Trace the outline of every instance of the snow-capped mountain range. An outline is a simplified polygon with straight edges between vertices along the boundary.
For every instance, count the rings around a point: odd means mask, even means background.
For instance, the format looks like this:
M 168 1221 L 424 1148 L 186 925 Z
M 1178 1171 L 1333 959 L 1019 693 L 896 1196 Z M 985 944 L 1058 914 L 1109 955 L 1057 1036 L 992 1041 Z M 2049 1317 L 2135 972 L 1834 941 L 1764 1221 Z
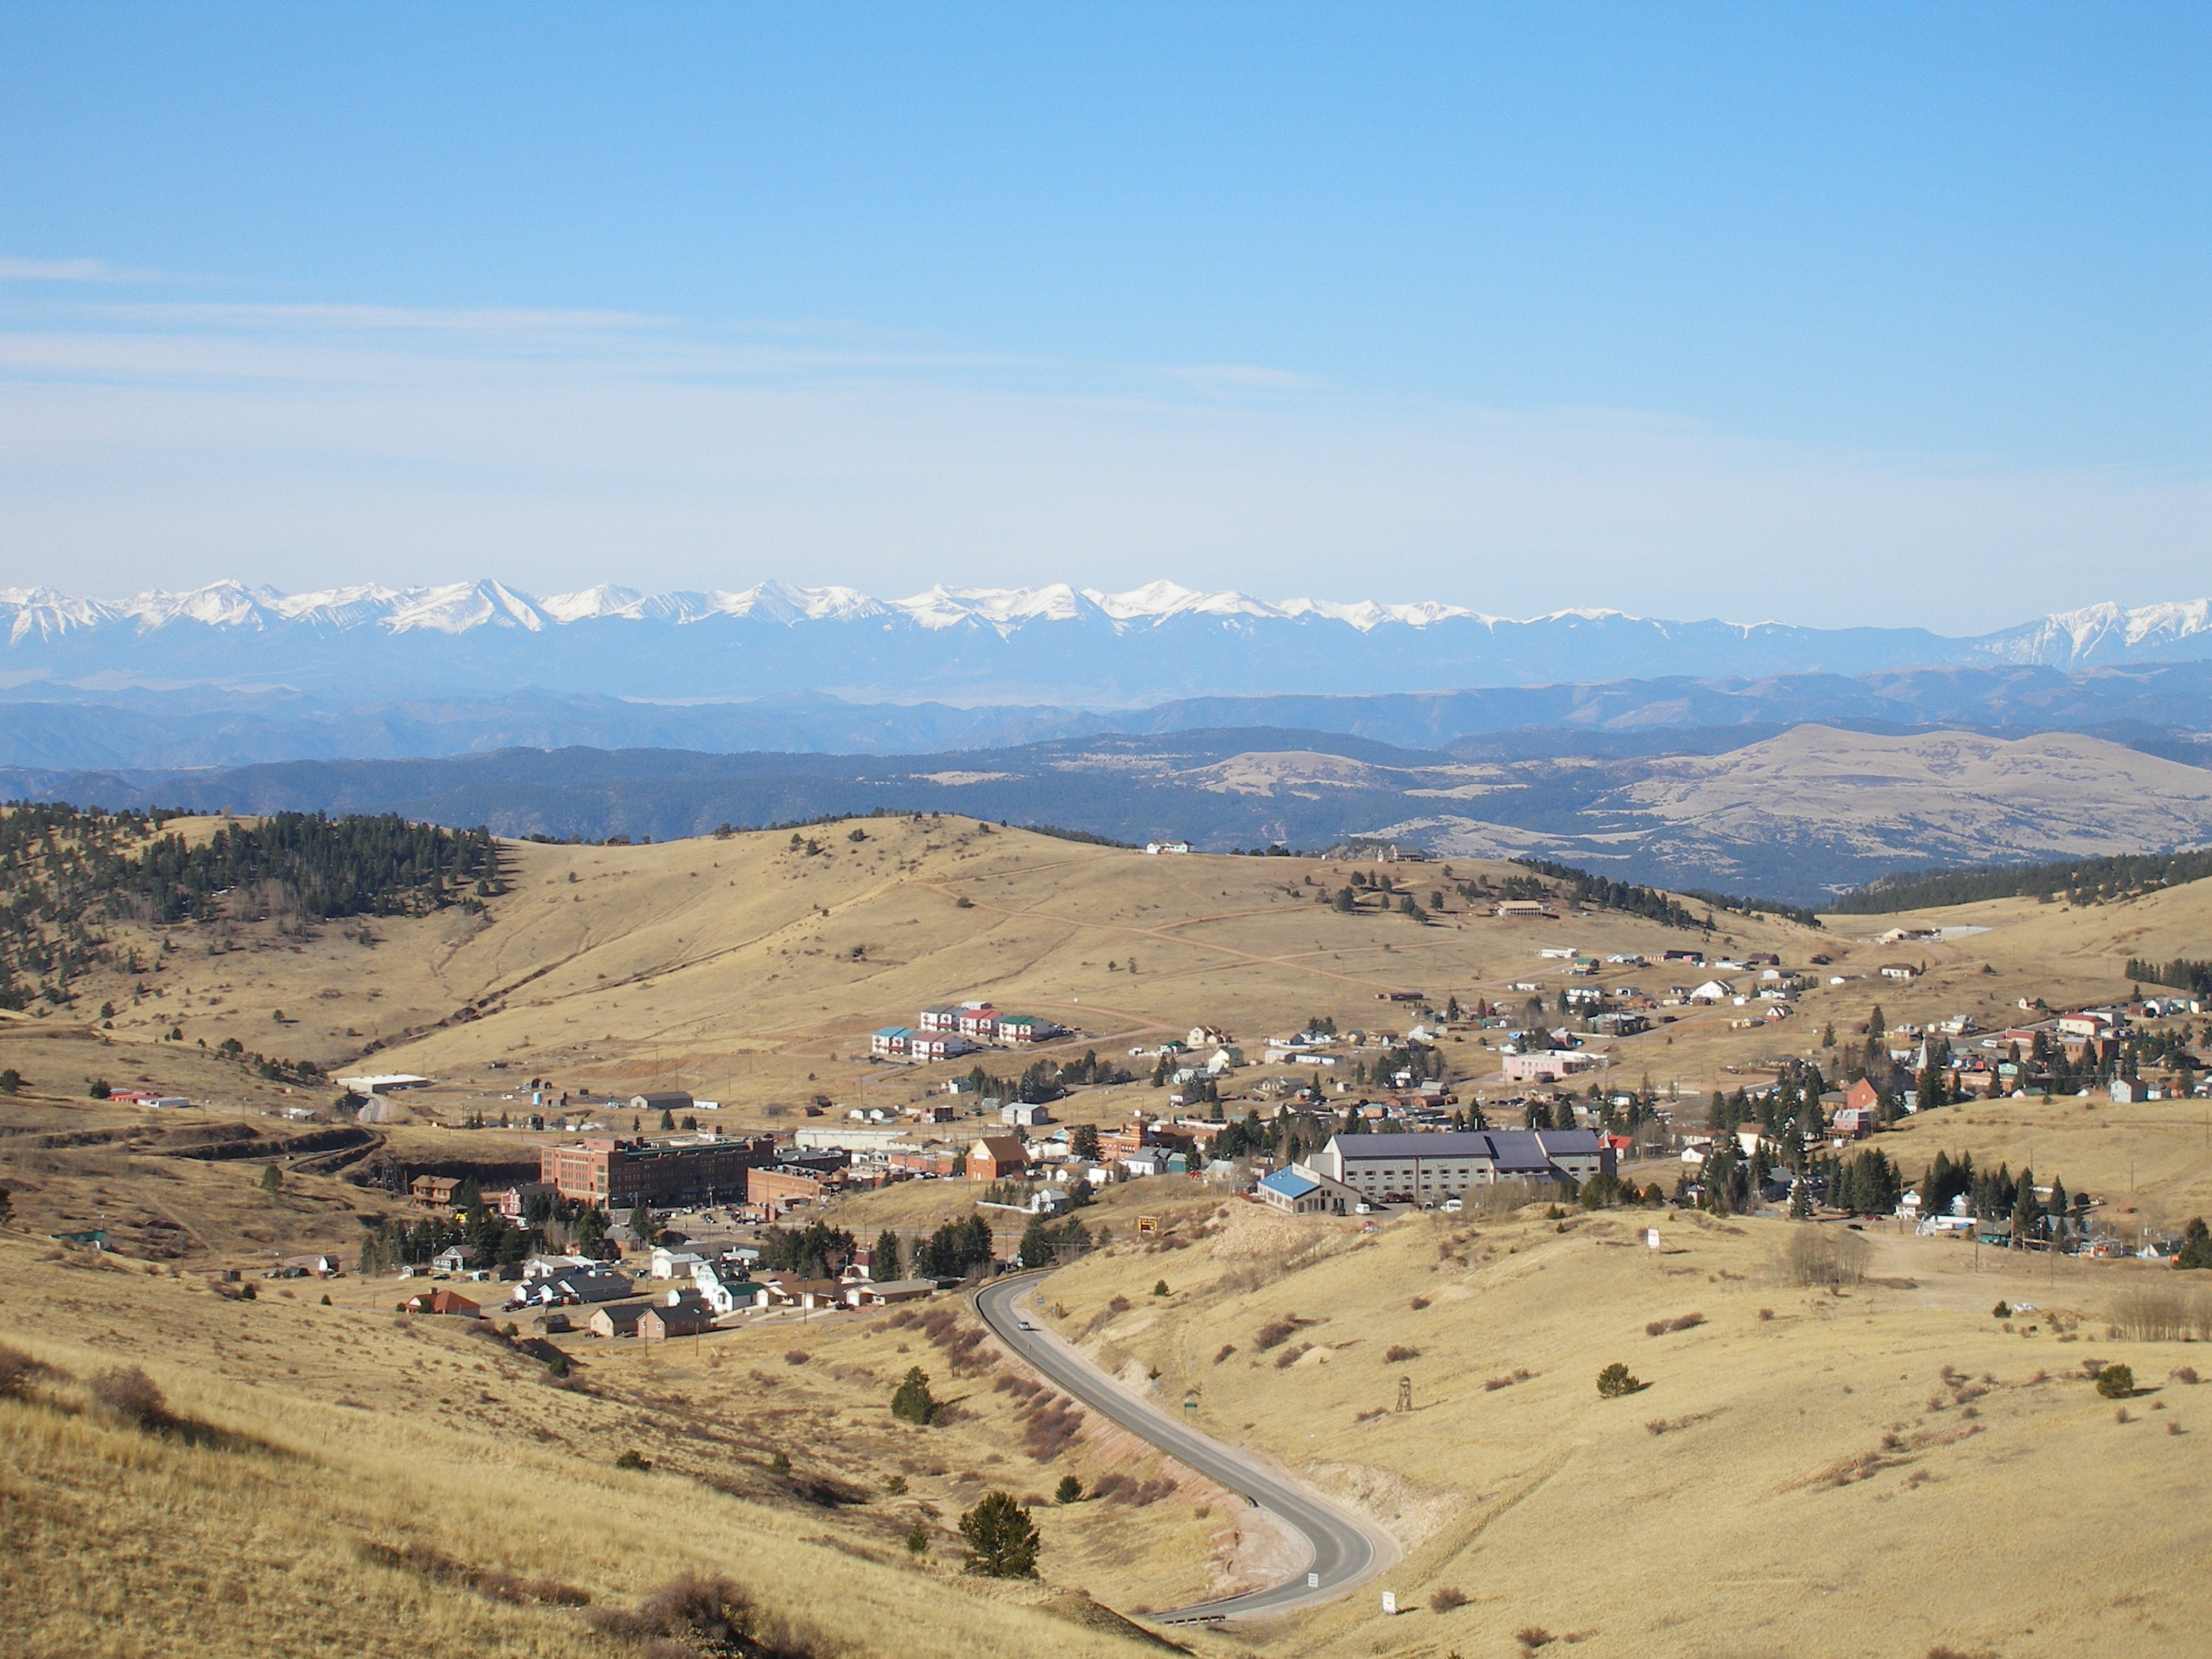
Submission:
M 1669 622 L 1588 608 L 1516 619 L 1436 602 L 1261 600 L 1237 592 L 1201 592 L 1163 580 L 1116 594 L 1062 584 L 1008 589 L 933 587 L 908 598 L 882 600 L 850 587 L 765 582 L 741 590 L 647 594 L 611 585 L 542 597 L 485 580 L 403 589 L 370 584 L 294 594 L 232 582 L 110 599 L 69 597 L 47 587 L 0 589 L 0 675 L 11 683 L 347 686 L 485 692 L 531 685 L 656 700 L 707 700 L 814 690 L 878 699 L 1128 706 L 1173 696 L 1285 692 L 1358 693 L 1609 680 L 1628 676 L 1852 673 L 1909 666 L 2038 665 L 2069 671 L 2131 662 L 2212 658 L 2212 600 L 2127 608 L 2103 604 L 1970 639 L 1912 629 L 1815 629 L 1770 623 Z

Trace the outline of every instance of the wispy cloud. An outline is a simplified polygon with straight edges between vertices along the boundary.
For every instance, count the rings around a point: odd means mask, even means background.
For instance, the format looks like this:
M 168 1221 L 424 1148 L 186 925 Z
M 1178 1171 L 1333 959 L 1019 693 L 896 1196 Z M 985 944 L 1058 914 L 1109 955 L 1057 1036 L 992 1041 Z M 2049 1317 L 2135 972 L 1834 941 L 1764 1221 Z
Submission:
M 0 255 L 0 280 L 72 283 L 118 283 L 150 280 L 154 272 L 114 266 L 94 258 L 40 258 Z
M 175 303 L 106 304 L 81 307 L 82 314 L 111 321 L 191 329 L 364 331 L 413 331 L 447 333 L 637 330 L 665 326 L 673 319 L 631 313 L 562 309 L 431 308 L 337 304 Z

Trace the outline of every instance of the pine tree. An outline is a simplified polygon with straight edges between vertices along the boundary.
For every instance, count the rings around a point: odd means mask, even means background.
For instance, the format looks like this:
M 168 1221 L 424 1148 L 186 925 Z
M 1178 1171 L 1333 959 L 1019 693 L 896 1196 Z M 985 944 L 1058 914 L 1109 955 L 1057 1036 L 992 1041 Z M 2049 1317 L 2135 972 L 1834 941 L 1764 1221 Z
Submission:
M 2035 1196 L 2032 1169 L 2024 1168 L 2017 1186 L 2015 1201 L 2012 1209 L 2010 1249 L 2027 1249 L 2030 1240 L 2039 1232 L 2043 1210 Z
M 892 1397 L 890 1411 L 894 1418 L 921 1425 L 928 1425 L 939 1407 L 930 1391 L 928 1376 L 919 1366 L 910 1368 Z
M 879 1236 L 875 1247 L 871 1267 L 871 1276 L 876 1282 L 889 1282 L 900 1279 L 902 1257 L 900 1239 L 895 1231 L 887 1229 Z
M 1005 1492 L 988 1492 L 976 1506 L 962 1516 L 958 1527 L 968 1545 L 967 1572 L 994 1577 L 1034 1577 L 1041 1539 L 1030 1513 Z

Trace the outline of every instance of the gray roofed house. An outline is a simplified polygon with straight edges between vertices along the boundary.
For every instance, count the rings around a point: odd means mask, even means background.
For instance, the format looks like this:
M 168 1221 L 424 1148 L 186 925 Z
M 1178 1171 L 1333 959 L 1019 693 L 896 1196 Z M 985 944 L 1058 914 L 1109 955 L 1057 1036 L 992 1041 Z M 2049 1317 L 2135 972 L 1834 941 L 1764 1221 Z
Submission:
M 1591 1130 L 1495 1130 L 1335 1136 L 1311 1159 L 1312 1169 L 1373 1201 L 1429 1203 L 1463 1195 L 1470 1188 L 1504 1179 L 1584 1180 L 1615 1170 L 1614 1151 Z

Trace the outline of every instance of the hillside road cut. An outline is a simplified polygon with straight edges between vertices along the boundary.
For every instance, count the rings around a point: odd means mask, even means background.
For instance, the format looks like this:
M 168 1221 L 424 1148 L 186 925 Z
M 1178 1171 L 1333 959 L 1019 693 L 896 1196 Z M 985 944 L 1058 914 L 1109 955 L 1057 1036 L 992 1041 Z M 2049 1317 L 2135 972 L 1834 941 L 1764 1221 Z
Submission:
M 1335 1600 L 1395 1564 L 1400 1555 L 1394 1539 L 1373 1523 L 1327 1501 L 1245 1452 L 1212 1439 L 1138 1397 L 1046 1328 L 1036 1295 L 1043 1275 L 1024 1274 L 986 1285 L 974 1298 L 978 1313 L 1002 1343 L 1043 1377 L 1075 1399 L 1210 1480 L 1245 1498 L 1305 1541 L 1306 1565 L 1284 1584 L 1148 1616 L 1152 1623 L 1195 1623 L 1279 1614 Z

